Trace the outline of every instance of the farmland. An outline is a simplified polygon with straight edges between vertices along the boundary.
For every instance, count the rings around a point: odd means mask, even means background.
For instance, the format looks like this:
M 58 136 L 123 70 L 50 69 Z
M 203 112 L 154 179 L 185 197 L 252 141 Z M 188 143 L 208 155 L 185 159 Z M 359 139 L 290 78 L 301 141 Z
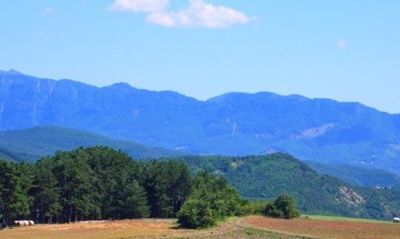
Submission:
M 343 218 L 334 218 L 324 217 L 320 219 L 301 218 L 294 220 L 280 220 L 262 217 L 248 217 L 244 219 L 244 223 L 249 227 L 264 230 L 292 235 L 301 235 L 315 238 L 338 239 L 351 239 L 360 238 L 365 239 L 388 238 L 394 239 L 396 238 L 400 238 L 400 225 L 397 224 L 372 221 L 359 220 L 353 219 L 346 220 Z
M 153 219 L 110 221 L 99 221 L 83 222 L 71 224 L 49 225 L 38 225 L 30 227 L 10 229 L 0 231 L 0 238 L 5 239 L 49 239 L 53 238 L 64 239 L 123 239 L 146 238 L 221 238 L 283 239 L 332 238 L 345 239 L 364 238 L 362 239 L 383 238 L 400 238 L 400 225 L 390 223 L 368 222 L 351 220 L 349 221 L 332 218 L 316 219 L 304 218 L 293 220 L 283 220 L 273 219 L 256 216 L 241 218 L 232 218 L 222 223 L 218 226 L 214 228 L 202 230 L 187 230 L 177 228 L 175 219 Z
M 260 238 L 283 239 L 298 239 L 304 237 L 299 237 L 287 235 L 283 235 L 279 233 L 265 231 L 260 229 L 256 229 L 242 225 L 242 219 L 234 218 L 226 221 L 217 227 L 203 230 L 191 230 L 181 229 L 177 227 L 175 220 L 169 219 L 150 219 L 132 220 L 114 221 L 110 222 L 106 221 L 95 221 L 70 224 L 46 225 L 38 225 L 30 227 L 11 229 L 0 231 L 0 238 L 5 239 L 50 239 L 54 238 L 61 239 L 122 239 L 145 238 L 229 238 L 252 238 L 256 239 Z

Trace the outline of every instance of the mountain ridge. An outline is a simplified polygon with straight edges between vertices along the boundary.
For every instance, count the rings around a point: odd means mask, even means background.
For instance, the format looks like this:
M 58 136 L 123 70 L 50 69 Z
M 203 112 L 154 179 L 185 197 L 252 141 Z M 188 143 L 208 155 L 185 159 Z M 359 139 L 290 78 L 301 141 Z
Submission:
M 116 150 L 123 150 L 132 157 L 136 159 L 144 159 L 179 156 L 182 153 L 160 148 L 150 147 L 144 146 L 136 143 L 112 139 L 104 136 L 80 130 L 51 126 L 43 126 L 22 130 L 4 131 L 0 132 L 0 159 L 19 162 L 34 162 L 44 157 L 51 156 L 58 151 L 67 151 L 82 147 L 106 146 L 114 148 Z
M 43 77 L 35 77 L 31 75 L 23 73 L 19 71 L 13 69 L 7 70 L 9 71 L 0 69 L 0 74 L 11 74 L 24 76 L 35 79 L 40 80 L 56 82 L 64 82 L 79 83 L 77 84 L 88 86 L 99 89 L 116 87 L 123 86 L 122 88 L 129 88 L 135 90 L 156 93 L 170 93 L 192 99 L 201 102 L 213 101 L 218 98 L 236 94 L 241 95 L 249 96 L 254 95 L 264 95 L 264 94 L 278 97 L 283 98 L 292 98 L 308 100 L 324 100 L 342 104 L 356 104 L 365 107 L 387 114 L 394 116 L 398 116 L 400 121 L 400 113 L 390 113 L 357 101 L 344 101 L 321 97 L 310 97 L 298 94 L 280 94 L 269 91 L 265 91 L 247 92 L 236 91 L 228 92 L 224 93 L 204 99 L 199 99 L 195 97 L 184 94 L 177 91 L 171 90 L 153 90 L 142 88 L 138 88 L 128 83 L 124 82 L 116 82 L 109 85 L 101 86 L 97 86 L 70 79 L 60 78 L 62 79 L 54 79 Z
M 3 72 L 0 76 L 0 131 L 29 128 L 48 125 L 84 130 L 117 139 L 137 142 L 142 144 L 171 149 L 181 149 L 190 153 L 210 155 L 214 154 L 229 155 L 264 154 L 270 152 L 285 152 L 303 160 L 340 164 L 363 165 L 374 168 L 383 169 L 400 174 L 400 119 L 400 115 L 383 112 L 359 103 L 348 103 L 325 99 L 312 99 L 296 95 L 286 96 L 265 92 L 252 94 L 248 93 L 228 93 L 202 101 L 171 91 L 152 91 L 135 88 L 125 83 L 118 83 L 104 87 L 98 87 L 74 81 L 66 80 L 58 81 L 33 77 L 21 74 Z

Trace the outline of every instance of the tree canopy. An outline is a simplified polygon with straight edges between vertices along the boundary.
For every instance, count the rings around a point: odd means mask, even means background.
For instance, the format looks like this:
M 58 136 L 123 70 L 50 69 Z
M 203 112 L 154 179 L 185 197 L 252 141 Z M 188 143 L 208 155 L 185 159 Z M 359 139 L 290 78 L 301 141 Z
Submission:
M 189 170 L 182 162 L 172 161 L 158 161 L 142 162 L 133 160 L 123 152 L 106 147 L 94 147 L 90 148 L 82 148 L 69 152 L 58 152 L 52 157 L 44 158 L 33 164 L 17 164 L 0 160 L 0 218 L 4 225 L 9 225 L 15 219 L 33 219 L 39 223 L 66 222 L 71 222 L 83 220 L 109 219 L 141 218 L 150 216 L 159 218 L 168 217 L 174 217 L 190 193 L 191 185 L 191 174 Z

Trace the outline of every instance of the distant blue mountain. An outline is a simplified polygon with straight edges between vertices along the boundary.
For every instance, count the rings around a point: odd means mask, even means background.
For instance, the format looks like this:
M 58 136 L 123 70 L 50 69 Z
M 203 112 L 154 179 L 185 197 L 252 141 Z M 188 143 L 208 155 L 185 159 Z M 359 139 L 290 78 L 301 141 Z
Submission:
M 388 170 L 400 174 L 400 115 L 394 115 L 382 112 L 358 103 L 343 103 L 326 99 L 309 99 L 298 95 L 284 96 L 266 92 L 253 94 L 237 93 L 229 93 L 205 101 L 201 101 L 170 91 L 158 92 L 138 89 L 122 83 L 100 88 L 69 80 L 56 80 L 42 79 L 25 75 L 15 71 L 2 72 L 0 74 L 0 130 L 24 129 L 39 126 L 59 126 L 89 131 L 119 139 L 134 141 L 143 144 L 201 154 L 240 155 L 251 154 L 263 154 L 281 151 L 289 153 L 304 160 L 335 164 L 347 164 Z
M 82 147 L 106 146 L 117 150 L 121 150 L 135 159 L 151 159 L 163 157 L 176 157 L 182 154 L 179 152 L 157 148 L 149 147 L 134 143 L 120 140 L 116 140 L 96 134 L 79 130 L 57 127 L 45 126 L 22 130 L 17 130 L 0 132 L 0 159 L 18 162 L 26 161 L 24 162 L 35 161 L 43 157 L 52 155 L 59 151 L 68 151 Z

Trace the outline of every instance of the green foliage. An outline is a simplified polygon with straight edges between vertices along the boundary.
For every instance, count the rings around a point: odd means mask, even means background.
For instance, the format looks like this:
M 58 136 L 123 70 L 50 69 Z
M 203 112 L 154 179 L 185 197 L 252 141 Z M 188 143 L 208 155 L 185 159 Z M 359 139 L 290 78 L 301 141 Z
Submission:
M 264 213 L 265 207 L 269 202 L 257 200 L 252 200 L 250 201 L 244 201 L 241 211 L 242 215 L 261 215 Z
M 366 189 L 350 185 L 334 177 L 319 174 L 304 163 L 286 154 L 278 153 L 273 155 L 257 156 L 231 157 L 215 156 L 189 156 L 178 158 L 182 161 L 186 163 L 194 172 L 203 170 L 207 170 L 211 172 L 217 172 L 225 177 L 232 186 L 234 186 L 243 197 L 250 200 L 272 200 L 281 195 L 288 192 L 295 198 L 299 209 L 302 213 L 313 214 L 336 215 L 351 217 L 356 217 L 382 219 L 389 219 L 396 215 L 400 215 L 400 193 L 396 191 L 387 189 Z M 344 187 L 354 194 L 359 196 L 363 199 L 360 201 L 353 197 L 349 200 L 345 200 L 348 194 L 340 190 Z
M 148 207 L 146 192 L 143 187 L 139 185 L 139 184 L 136 180 L 129 185 L 125 187 L 123 199 L 124 198 L 122 207 L 124 212 L 123 217 L 126 218 L 146 218 L 150 216 L 149 205 Z
M 52 157 L 45 158 L 31 165 L 0 161 L 0 214 L 4 223 L 9 225 L 13 220 L 33 219 L 38 223 L 71 222 L 83 220 L 110 219 L 142 218 L 151 216 L 158 217 L 174 217 L 190 193 L 191 183 L 191 174 L 188 168 L 181 162 L 142 162 L 134 161 L 126 154 L 107 147 L 95 147 L 91 148 L 81 148 L 68 152 L 58 152 Z M 160 214 L 150 214 L 154 211 Z
M 217 217 L 211 208 L 210 202 L 201 198 L 191 197 L 185 202 L 178 214 L 178 222 L 182 227 L 189 228 L 203 228 L 213 226 L 216 224 L 218 218 Z
M 229 216 L 237 215 L 241 214 L 241 208 L 242 202 L 236 190 L 229 185 L 226 180 L 219 176 L 207 173 L 208 172 L 201 172 L 195 177 L 193 190 L 188 199 L 183 205 L 178 214 L 178 222 L 182 227 L 189 228 L 203 228 L 215 225 L 217 221 Z
M 38 221 L 43 222 L 53 222 L 57 216 L 61 212 L 60 195 L 60 189 L 57 185 L 57 179 L 52 171 L 52 167 L 49 160 L 43 160 L 38 162 L 34 168 L 33 173 L 34 174 L 32 184 L 31 194 L 34 198 L 32 208 L 35 208 L 35 216 Z
M 31 203 L 31 199 L 28 194 L 29 188 L 29 173 L 23 173 L 27 171 L 26 165 L 16 165 L 8 162 L 0 161 L 0 213 L 2 216 L 2 225 L 10 225 L 13 219 L 17 217 L 29 215 L 29 208 Z
M 134 161 L 125 153 L 105 147 L 82 148 L 68 152 L 58 152 L 52 157 L 45 158 L 33 164 L 18 164 L 0 161 L 0 215 L 4 224 L 8 224 L 16 219 L 33 219 L 39 223 L 66 222 L 100 219 L 116 219 L 154 217 L 166 218 L 179 216 L 182 224 L 188 227 L 210 226 L 223 218 L 234 215 L 261 214 L 265 209 L 260 206 L 263 202 L 251 201 L 245 202 L 241 201 L 236 189 L 249 200 L 271 200 L 286 192 L 290 192 L 296 200 L 299 209 L 302 213 L 323 214 L 382 219 L 387 219 L 399 214 L 400 193 L 392 190 L 382 189 L 369 189 L 353 187 L 335 178 L 320 175 L 301 162 L 285 154 L 277 154 L 266 156 L 228 157 L 185 157 L 156 161 Z M 295 213 L 285 214 L 284 210 L 272 203 L 266 210 L 272 215 L 280 217 L 293 217 Z M 206 170 L 214 173 L 199 173 L 193 181 L 189 167 L 196 172 Z M 227 181 L 233 185 L 235 189 L 228 185 Z
M 181 162 L 175 161 L 151 161 L 143 165 L 144 168 L 141 176 L 141 180 L 147 192 L 148 200 L 151 206 L 150 210 L 151 212 L 151 217 L 162 218 L 170 218 L 175 217 L 178 211 L 185 201 L 191 189 L 191 173 L 187 166 Z
M 287 194 L 282 194 L 284 195 L 281 195 L 277 198 L 271 203 L 267 203 L 266 207 L 265 205 L 264 215 L 267 216 L 278 218 L 290 219 L 297 218 L 301 215 L 299 211 L 296 207 L 295 199 Z

